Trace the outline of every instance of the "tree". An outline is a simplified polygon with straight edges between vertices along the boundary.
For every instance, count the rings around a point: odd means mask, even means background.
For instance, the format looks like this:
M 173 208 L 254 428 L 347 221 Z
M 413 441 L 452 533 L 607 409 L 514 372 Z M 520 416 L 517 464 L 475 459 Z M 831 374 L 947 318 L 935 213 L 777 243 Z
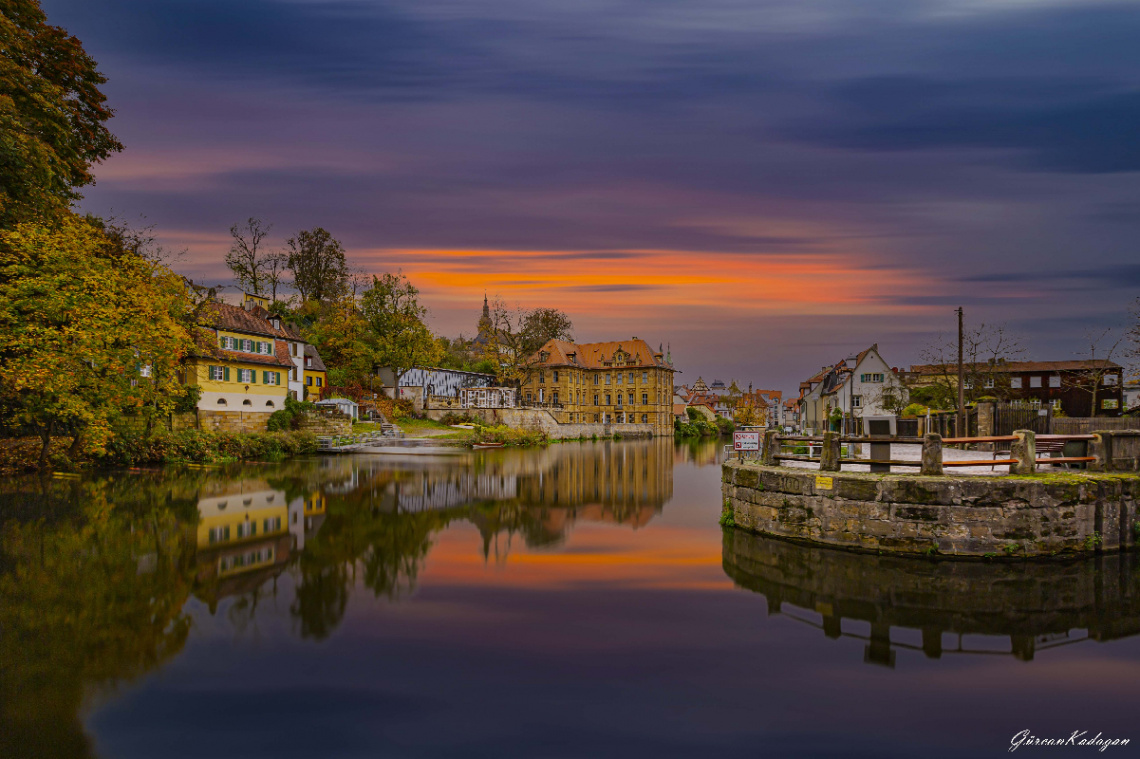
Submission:
M 55 219 L 67 213 L 70 203 L 82 197 L 77 189 L 93 182 L 92 166 L 123 147 L 104 125 L 114 114 L 105 104 L 105 97 L 99 88 L 106 82 L 78 40 L 59 27 L 49 25 L 37 0 L 7 0 L 0 5 L 0 230 L 34 219 Z
M 281 267 L 277 254 L 263 251 L 262 244 L 272 227 L 251 216 L 243 225 L 233 224 L 229 230 L 234 242 L 225 258 L 225 262 L 232 272 L 240 288 L 255 295 L 264 295 L 263 290 L 268 288 L 272 270 L 274 297 Z
M 1088 349 L 1078 352 L 1079 357 L 1090 362 L 1089 368 L 1083 371 L 1061 373 L 1061 385 L 1065 388 L 1087 394 L 1090 398 L 1090 416 L 1096 416 L 1098 408 L 1098 397 L 1106 375 L 1116 375 L 1118 369 L 1113 360 L 1125 338 L 1124 334 L 1117 335 L 1114 340 L 1112 328 L 1108 328 L 1100 332 L 1086 331 L 1085 338 Z
M 360 307 L 371 334 L 377 364 L 391 368 L 395 376 L 395 386 L 399 388 L 399 380 L 409 369 L 430 363 L 440 355 L 439 346 L 423 322 L 427 310 L 418 301 L 418 290 L 401 274 L 386 273 L 379 277 L 373 277 L 372 287 L 362 295 Z
M 967 327 L 963 333 L 964 397 L 967 402 L 988 396 L 1006 398 L 1010 396 L 1009 375 L 1001 369 L 1004 363 L 1022 359 L 1026 352 L 1018 337 L 1009 332 L 1003 325 L 989 325 L 981 323 L 974 327 Z M 920 357 L 930 368 L 929 372 L 920 374 L 918 380 L 924 385 L 908 387 L 910 398 L 934 407 L 957 408 L 957 341 L 940 335 L 934 343 L 920 352 Z
M 289 251 L 286 264 L 293 277 L 292 285 L 303 301 L 313 300 L 321 303 L 342 297 L 348 288 L 349 272 L 343 246 L 325 229 L 318 227 L 311 230 L 302 230 L 286 241 Z
M 193 347 L 193 334 L 187 326 L 192 320 L 193 302 L 182 279 L 169 270 L 122 249 L 92 225 L 74 217 L 66 217 L 53 229 L 27 224 L 0 234 L 0 396 L 14 423 L 41 437 L 40 465 L 44 467 L 53 435 L 74 434 L 77 448 L 83 435 L 96 451 L 110 436 L 110 422 L 115 414 L 150 409 L 159 414 L 171 410 L 185 389 L 178 381 L 179 362 Z
M 522 350 L 528 355 L 535 353 L 547 342 L 551 339 L 573 341 L 573 326 L 569 317 L 562 311 L 552 308 L 537 308 L 524 314 L 521 321 L 521 329 L 523 341 Z

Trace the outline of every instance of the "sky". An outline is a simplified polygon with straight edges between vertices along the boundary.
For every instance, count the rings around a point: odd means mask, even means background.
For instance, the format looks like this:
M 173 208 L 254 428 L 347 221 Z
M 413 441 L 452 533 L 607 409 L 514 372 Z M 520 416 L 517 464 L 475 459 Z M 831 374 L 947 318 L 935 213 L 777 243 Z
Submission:
M 956 330 L 954 308 L 963 306 L 968 323 L 1005 324 L 1039 361 L 1088 357 L 1088 334 L 1126 325 L 1140 286 L 1140 3 L 1108 0 L 593 0 L 99 0 L 41 0 L 50 20 L 79 37 L 109 80 L 104 90 L 117 114 L 110 125 L 126 149 L 98 167 L 82 208 L 154 227 L 164 246 L 187 252 L 176 268 L 206 284 L 230 284 L 224 261 L 231 225 L 253 215 L 273 224 L 274 245 L 301 229 L 324 226 L 344 243 L 353 266 L 370 273 L 401 269 L 420 289 L 437 333 L 472 336 L 485 292 L 512 305 L 560 307 L 572 317 L 579 342 L 637 337 L 670 346 L 681 383 L 718 378 L 791 392 L 811 373 L 875 342 L 891 365 L 919 363 L 922 348 Z

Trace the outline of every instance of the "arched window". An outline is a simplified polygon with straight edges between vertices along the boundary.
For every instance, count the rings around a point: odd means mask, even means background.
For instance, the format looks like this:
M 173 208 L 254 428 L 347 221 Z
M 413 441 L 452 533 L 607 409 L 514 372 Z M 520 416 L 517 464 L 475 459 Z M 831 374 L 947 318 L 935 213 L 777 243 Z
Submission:
M 274 402 L 270 400 L 266 402 L 266 406 L 271 408 L 275 407 L 275 406 Z
M 243 401 L 243 406 L 252 406 L 252 401 L 248 399 L 247 399 Z
M 223 406 L 227 405 L 225 398 L 219 398 L 217 401 L 217 405 L 221 405 Z

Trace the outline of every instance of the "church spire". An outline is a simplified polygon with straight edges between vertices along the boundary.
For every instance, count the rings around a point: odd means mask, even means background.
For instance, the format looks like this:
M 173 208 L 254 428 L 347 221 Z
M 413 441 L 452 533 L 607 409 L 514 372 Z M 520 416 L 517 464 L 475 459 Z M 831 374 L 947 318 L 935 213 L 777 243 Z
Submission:
M 489 319 L 489 307 L 488 298 L 486 292 L 485 293 L 483 308 L 482 314 L 483 318 Z

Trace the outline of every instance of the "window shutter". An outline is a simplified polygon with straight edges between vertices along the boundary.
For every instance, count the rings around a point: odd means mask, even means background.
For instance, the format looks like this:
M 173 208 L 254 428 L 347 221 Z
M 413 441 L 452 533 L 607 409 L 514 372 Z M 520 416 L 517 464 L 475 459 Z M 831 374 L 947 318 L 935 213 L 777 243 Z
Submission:
M 257 382 L 257 371 L 255 370 L 250 370 L 251 380 L 252 383 L 256 384 Z
M 230 379 L 230 369 L 227 365 L 227 367 L 224 367 L 224 371 L 223 376 L 224 381 L 229 381 Z
M 276 378 L 276 383 L 274 384 L 280 384 L 280 372 L 275 372 Z

